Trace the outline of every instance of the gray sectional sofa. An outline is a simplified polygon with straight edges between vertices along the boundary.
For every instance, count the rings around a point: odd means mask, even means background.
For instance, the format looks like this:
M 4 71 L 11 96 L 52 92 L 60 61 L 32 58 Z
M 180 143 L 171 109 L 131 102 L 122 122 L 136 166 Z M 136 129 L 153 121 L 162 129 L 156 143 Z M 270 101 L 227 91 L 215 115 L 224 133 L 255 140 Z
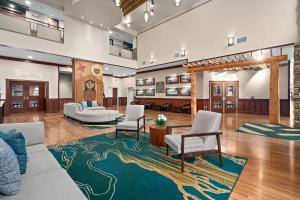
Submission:
M 29 160 L 27 166 L 27 173 L 21 176 L 21 191 L 17 195 L 9 196 L 4 196 L 0 195 L 0 200 L 87 200 L 87 199 L 74 182 L 64 169 L 62 168 L 43 143 L 44 141 L 44 122 L 34 122 L 30 123 L 22 123 L 0 124 L 0 131 L 8 131 L 15 128 L 18 131 L 23 133 L 26 141 L 26 147 Z

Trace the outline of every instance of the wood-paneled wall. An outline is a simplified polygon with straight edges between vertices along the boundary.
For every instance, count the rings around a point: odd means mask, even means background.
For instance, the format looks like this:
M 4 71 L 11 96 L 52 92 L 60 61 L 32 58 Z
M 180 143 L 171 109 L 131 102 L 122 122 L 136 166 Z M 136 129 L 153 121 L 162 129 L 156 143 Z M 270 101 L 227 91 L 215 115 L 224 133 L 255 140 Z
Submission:
M 74 102 L 73 99 L 69 98 L 64 98 L 60 99 L 47 99 L 46 102 L 46 112 L 51 113 L 60 112 L 58 111 L 63 110 L 64 106 L 64 104 L 70 102 Z
M 269 114 L 269 99 L 239 99 L 238 102 L 238 111 L 239 113 L 260 114 L 265 114 L 265 115 Z M 191 99 L 187 99 L 157 98 L 136 98 L 139 102 L 139 104 L 143 104 L 151 99 L 154 103 L 154 105 L 160 105 L 164 102 L 168 101 L 172 103 L 171 107 L 180 107 L 184 105 L 184 104 L 191 103 Z M 289 100 L 282 100 L 284 99 L 280 100 L 280 110 L 281 116 L 289 116 L 290 114 L 290 104 Z M 210 100 L 208 99 L 197 99 L 197 110 L 210 110 Z
M 113 98 L 111 97 L 106 97 L 105 99 L 104 97 L 103 103 L 105 107 L 112 107 L 113 105 Z M 127 104 L 127 97 L 119 97 L 119 105 L 122 106 L 126 106 Z

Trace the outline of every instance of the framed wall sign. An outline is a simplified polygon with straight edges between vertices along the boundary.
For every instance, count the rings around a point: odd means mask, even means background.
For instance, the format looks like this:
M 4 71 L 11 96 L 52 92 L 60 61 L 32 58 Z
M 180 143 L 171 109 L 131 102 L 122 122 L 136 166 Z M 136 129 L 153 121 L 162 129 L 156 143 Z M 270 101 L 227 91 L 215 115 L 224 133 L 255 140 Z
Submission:
M 180 83 L 190 83 L 191 81 L 191 74 L 184 74 L 180 75 Z
M 147 78 L 149 79 L 145 79 L 144 82 L 146 86 L 151 86 L 155 85 L 155 78 Z
M 176 88 L 166 88 L 166 96 L 178 96 L 178 89 Z
M 140 89 L 136 90 L 136 96 L 144 96 L 144 90 L 138 90 Z
M 144 86 L 144 80 L 143 79 L 140 79 L 136 80 L 136 86 Z
M 164 82 L 157 82 L 156 85 L 156 93 L 164 93 L 165 91 L 165 86 Z
M 166 79 L 166 84 L 178 84 L 179 82 L 179 76 L 167 76 Z
M 155 96 L 155 89 L 145 89 L 145 96 Z
M 191 87 L 184 87 L 182 88 L 178 88 L 179 96 L 191 96 Z

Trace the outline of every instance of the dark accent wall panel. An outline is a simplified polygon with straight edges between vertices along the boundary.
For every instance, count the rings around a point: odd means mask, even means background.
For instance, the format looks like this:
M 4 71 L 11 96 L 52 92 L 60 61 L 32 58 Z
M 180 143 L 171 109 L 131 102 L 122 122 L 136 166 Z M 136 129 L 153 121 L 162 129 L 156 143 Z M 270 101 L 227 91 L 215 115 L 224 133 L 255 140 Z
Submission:
M 64 104 L 69 102 L 73 102 L 73 99 L 71 98 L 64 98 L 62 99 L 47 99 L 46 102 L 46 112 L 51 113 L 60 112 L 60 110 L 63 110 Z
M 239 99 L 238 102 L 238 112 L 240 113 L 259 114 L 265 114 L 265 115 L 269 114 L 269 99 Z M 289 100 L 286 100 L 282 99 L 281 101 L 280 99 L 280 110 L 281 116 L 290 116 L 290 104 Z

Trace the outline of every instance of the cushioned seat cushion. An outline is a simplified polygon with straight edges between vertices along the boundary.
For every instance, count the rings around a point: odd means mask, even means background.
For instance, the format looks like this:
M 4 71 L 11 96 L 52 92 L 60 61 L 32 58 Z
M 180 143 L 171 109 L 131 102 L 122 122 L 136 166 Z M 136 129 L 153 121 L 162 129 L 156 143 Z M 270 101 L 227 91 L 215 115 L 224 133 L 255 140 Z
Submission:
M 0 193 L 6 195 L 12 195 L 18 193 L 20 189 L 21 183 L 20 170 L 18 161 L 16 155 L 12 149 L 4 140 L 0 138 Z
M 42 174 L 50 170 L 56 169 L 60 169 L 61 168 L 57 161 L 47 149 L 45 150 L 40 149 L 40 151 L 30 151 L 30 153 L 28 153 L 28 159 L 29 157 L 28 164 L 28 169 L 26 174 L 22 176 L 22 178 L 25 177 L 30 176 L 34 176 Z M 30 149 L 31 147 L 27 148 Z
M 27 155 L 24 136 L 20 132 L 16 132 L 16 130 L 13 130 L 7 133 L 1 132 L 0 133 L 0 138 L 2 138 L 14 151 L 17 156 L 20 167 L 20 170 L 21 174 L 25 174 L 26 173 L 27 161 Z
M 22 176 L 22 184 L 21 191 L 17 195 L 9 196 L 0 196 L 0 200 L 85 200 L 87 199 L 75 183 L 70 177 L 65 170 L 61 169 L 54 169 L 56 170 L 51 170 L 39 175 L 33 176 Z
M 187 153 L 192 152 L 203 151 L 205 147 L 204 144 L 204 139 L 201 137 L 193 137 L 191 138 L 185 138 L 185 140 L 184 147 L 185 145 L 184 152 Z M 179 154 L 181 153 L 181 134 L 175 134 L 171 135 L 166 135 L 165 138 L 165 143 L 168 145 Z
M 137 130 L 137 121 L 124 121 L 122 122 L 121 122 L 116 125 L 116 129 L 125 130 Z M 143 124 L 142 122 L 139 124 L 140 128 L 144 125 Z

